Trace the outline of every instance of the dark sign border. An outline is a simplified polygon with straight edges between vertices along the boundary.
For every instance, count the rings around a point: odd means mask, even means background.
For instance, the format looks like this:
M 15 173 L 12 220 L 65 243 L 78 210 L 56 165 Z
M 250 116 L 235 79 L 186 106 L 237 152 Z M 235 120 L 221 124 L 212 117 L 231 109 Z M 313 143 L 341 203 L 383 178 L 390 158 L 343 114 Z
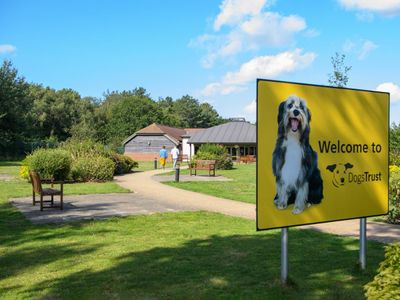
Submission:
M 258 130 L 259 124 L 258 119 L 258 115 L 259 89 L 258 91 L 259 82 L 269 82 L 284 83 L 300 85 L 318 87 L 335 89 L 368 92 L 384 94 L 388 95 L 388 114 L 387 118 L 388 124 L 388 160 L 390 153 L 390 93 L 386 92 L 376 91 L 361 89 L 329 86 L 324 85 L 305 83 L 285 81 L 266 79 L 257 78 L 256 83 L 256 135 L 257 155 L 259 155 L 258 148 Z M 300 226 L 318 224 L 357 219 L 371 217 L 387 215 L 389 211 L 389 194 L 390 188 L 388 183 L 388 187 L 387 212 L 383 214 L 360 216 L 351 218 L 347 218 L 330 220 L 319 222 L 306 223 L 286 226 L 279 227 L 263 228 L 259 228 L 258 223 L 258 205 L 259 201 L 258 190 L 258 167 L 259 161 L 257 158 L 256 165 L 256 230 L 259 231 L 272 230 L 282 228 L 296 227 Z M 388 172 L 387 181 L 389 184 L 390 171 L 388 162 Z

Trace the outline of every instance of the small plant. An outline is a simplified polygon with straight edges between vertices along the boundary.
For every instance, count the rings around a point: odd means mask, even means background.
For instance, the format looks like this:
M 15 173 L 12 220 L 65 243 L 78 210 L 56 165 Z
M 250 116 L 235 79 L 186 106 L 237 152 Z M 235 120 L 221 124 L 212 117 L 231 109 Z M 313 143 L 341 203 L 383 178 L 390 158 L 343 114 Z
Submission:
M 25 157 L 26 158 L 22 160 L 19 172 L 19 175 L 20 177 L 29 181 L 30 180 L 29 173 L 30 168 L 29 168 L 31 157 L 31 155 L 29 155 Z
M 71 159 L 70 155 L 67 151 L 59 149 L 39 149 L 35 151 L 26 159 L 29 163 L 28 169 L 34 170 L 39 173 L 42 178 L 52 178 L 58 180 L 63 180 L 67 179 L 70 171 L 71 165 Z
M 385 247 L 385 257 L 384 261 L 380 265 L 378 271 L 379 273 L 374 277 L 373 281 L 364 286 L 365 296 L 369 299 L 385 299 L 389 300 L 394 299 L 400 299 L 400 243 L 395 243 L 397 244 L 392 244 Z
M 228 170 L 233 168 L 233 164 L 231 159 L 229 156 L 227 149 L 223 145 L 211 144 L 202 144 L 194 157 L 194 160 L 200 159 L 203 160 L 217 160 L 217 169 L 221 169 Z

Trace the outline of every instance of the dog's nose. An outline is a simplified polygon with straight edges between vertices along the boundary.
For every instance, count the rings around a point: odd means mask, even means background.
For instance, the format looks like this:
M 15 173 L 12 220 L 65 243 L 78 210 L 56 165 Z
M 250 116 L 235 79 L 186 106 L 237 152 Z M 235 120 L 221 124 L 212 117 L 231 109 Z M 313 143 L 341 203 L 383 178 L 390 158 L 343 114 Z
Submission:
M 344 182 L 344 178 L 341 178 L 341 183 L 343 183 Z
M 293 112 L 294 116 L 298 116 L 300 113 L 296 108 Z

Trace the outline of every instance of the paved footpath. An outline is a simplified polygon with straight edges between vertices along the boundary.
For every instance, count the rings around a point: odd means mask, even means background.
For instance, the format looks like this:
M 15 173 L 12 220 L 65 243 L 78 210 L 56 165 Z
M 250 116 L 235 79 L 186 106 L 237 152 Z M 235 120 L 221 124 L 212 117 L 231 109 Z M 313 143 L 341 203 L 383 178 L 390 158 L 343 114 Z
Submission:
M 163 184 L 151 177 L 153 176 L 168 171 L 166 170 L 155 170 L 153 171 L 139 172 L 116 177 L 117 184 L 136 192 L 141 198 L 150 199 L 159 203 L 159 205 L 166 206 L 179 207 L 179 210 L 200 210 L 216 212 L 232 216 L 255 220 L 256 214 L 256 209 L 255 205 L 231 200 L 224 199 L 172 187 Z M 367 224 L 367 238 L 385 243 L 400 242 L 400 226 L 368 221 Z M 358 237 L 359 231 L 359 219 L 312 225 L 302 226 L 297 228 L 305 228 L 345 236 Z

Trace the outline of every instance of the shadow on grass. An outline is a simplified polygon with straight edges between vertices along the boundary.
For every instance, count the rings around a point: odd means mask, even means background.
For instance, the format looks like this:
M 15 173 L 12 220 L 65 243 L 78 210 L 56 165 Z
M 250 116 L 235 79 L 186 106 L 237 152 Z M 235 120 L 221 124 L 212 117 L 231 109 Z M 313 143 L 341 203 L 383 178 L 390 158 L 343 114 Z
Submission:
M 279 282 L 280 266 L 280 236 L 278 232 L 266 234 L 220 236 L 214 235 L 208 238 L 188 240 L 179 247 L 158 247 L 139 252 L 131 251 L 116 258 L 113 267 L 98 271 L 86 269 L 62 278 L 52 279 L 32 287 L 30 292 L 34 294 L 41 291 L 43 285 L 48 287 L 46 297 L 79 298 L 163 298 L 171 299 L 186 298 L 207 299 L 211 298 L 292 299 L 363 299 L 362 285 L 371 280 L 379 262 L 383 257 L 381 244 L 370 242 L 368 251 L 369 259 L 368 269 L 361 273 L 356 264 L 358 256 L 357 241 L 305 230 L 291 230 L 289 241 L 289 272 L 292 285 L 282 288 Z

